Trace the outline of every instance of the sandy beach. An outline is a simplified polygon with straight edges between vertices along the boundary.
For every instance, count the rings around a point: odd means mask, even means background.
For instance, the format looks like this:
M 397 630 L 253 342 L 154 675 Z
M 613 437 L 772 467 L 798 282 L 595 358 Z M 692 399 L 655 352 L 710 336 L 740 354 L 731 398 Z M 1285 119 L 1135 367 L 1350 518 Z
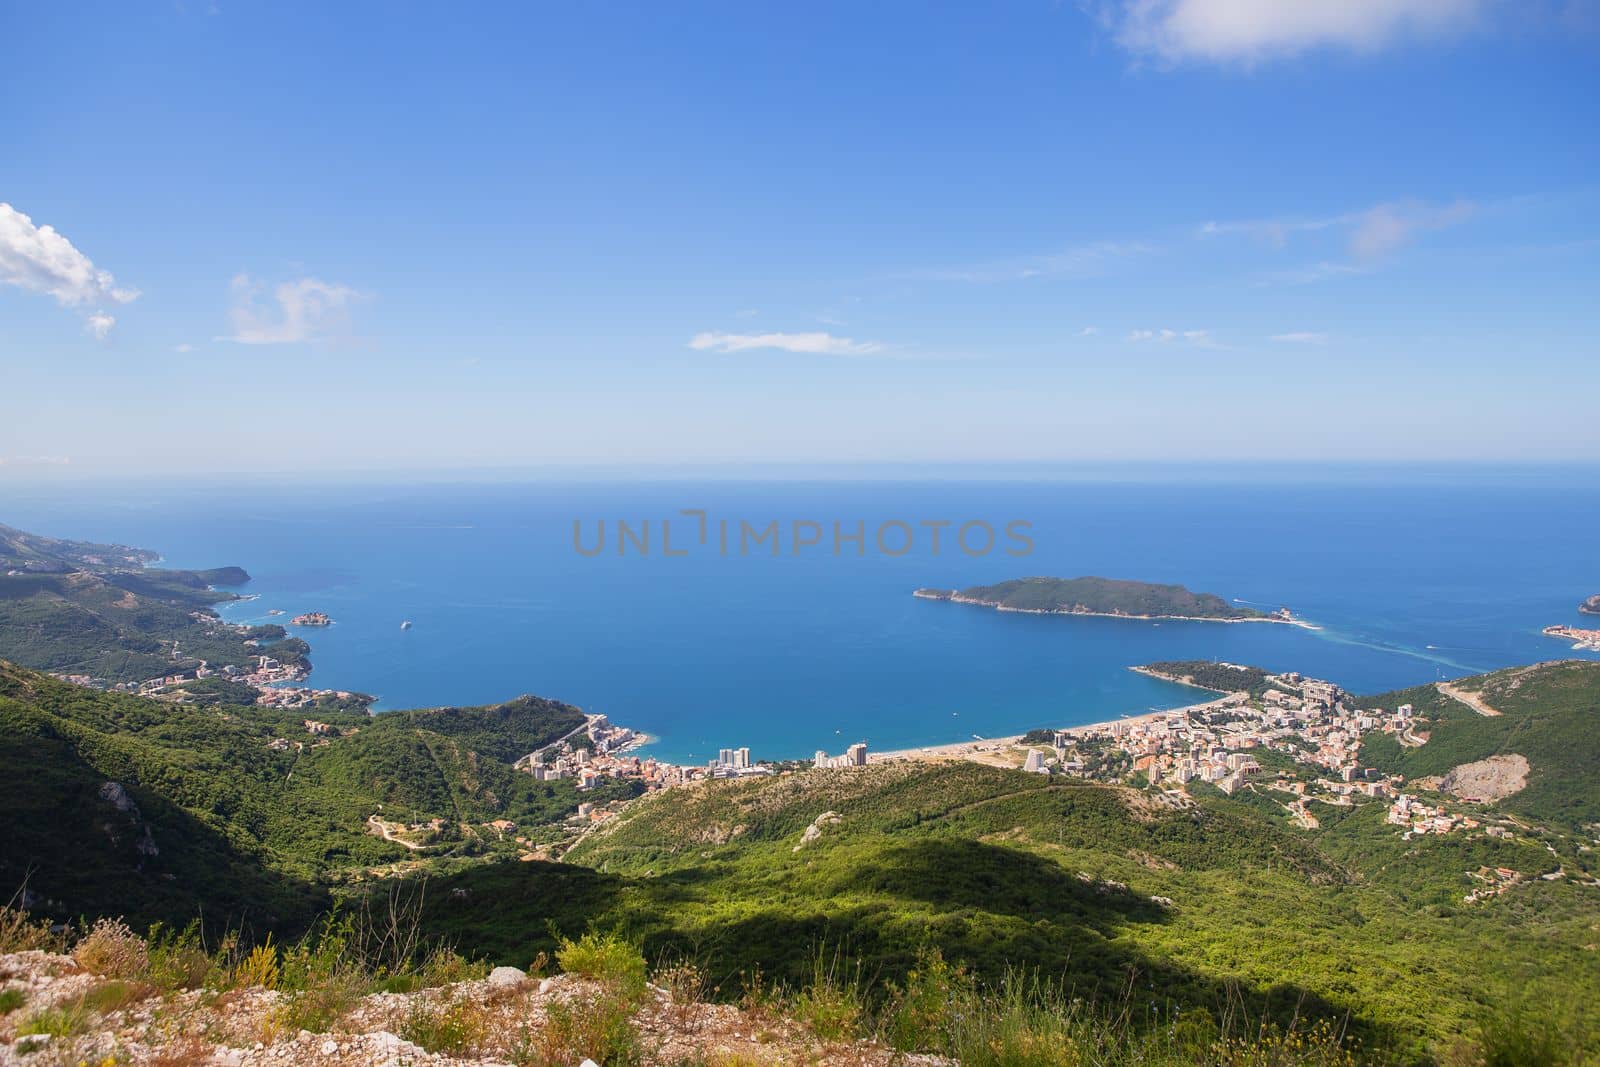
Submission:
M 1009 751 L 1022 743 L 1022 734 L 871 753 L 867 756 L 869 763 L 902 760 L 933 761 L 966 760 L 997 766 L 1014 766 L 1017 761 L 1009 757 Z M 1105 721 L 1059 728 L 1067 732 L 1072 732 L 1108 729 L 1118 723 L 1131 725 L 1150 721 L 1214 703 L 1208 700 L 1202 704 L 1120 717 Z

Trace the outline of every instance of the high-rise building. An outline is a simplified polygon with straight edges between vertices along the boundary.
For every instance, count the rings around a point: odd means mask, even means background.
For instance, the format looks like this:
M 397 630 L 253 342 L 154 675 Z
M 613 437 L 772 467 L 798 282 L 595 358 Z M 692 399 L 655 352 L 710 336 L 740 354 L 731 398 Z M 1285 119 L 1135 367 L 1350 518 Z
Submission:
M 862 741 L 849 746 L 847 750 L 847 764 L 857 766 L 865 766 L 867 762 L 867 745 Z
M 747 768 L 751 766 L 750 757 L 750 749 L 747 747 L 740 747 L 734 751 L 733 766 L 740 768 Z

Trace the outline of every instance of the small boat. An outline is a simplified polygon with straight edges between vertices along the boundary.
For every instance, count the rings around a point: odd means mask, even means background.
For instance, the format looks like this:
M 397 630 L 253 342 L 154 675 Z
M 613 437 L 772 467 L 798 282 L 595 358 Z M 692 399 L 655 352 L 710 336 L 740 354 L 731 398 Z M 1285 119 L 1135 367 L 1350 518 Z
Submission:
M 413 624 L 409 619 L 401 622 L 400 629 L 403 631 L 411 629 Z

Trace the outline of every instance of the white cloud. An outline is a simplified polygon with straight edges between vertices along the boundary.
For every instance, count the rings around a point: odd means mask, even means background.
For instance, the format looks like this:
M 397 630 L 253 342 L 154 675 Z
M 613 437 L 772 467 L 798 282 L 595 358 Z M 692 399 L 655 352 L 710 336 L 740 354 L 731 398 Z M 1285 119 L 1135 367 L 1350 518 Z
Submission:
M 1100 331 L 1099 327 L 1091 326 L 1084 326 L 1079 332 L 1078 336 L 1083 337 L 1089 337 L 1098 335 Z
M 733 352 L 764 349 L 773 349 L 796 353 L 842 356 L 858 356 L 878 354 L 885 350 L 885 346 L 877 342 L 859 342 L 847 337 L 837 337 L 824 332 L 743 334 L 733 334 L 721 332 L 701 332 L 689 341 L 689 348 L 702 351 Z
M 216 339 L 246 344 L 280 344 L 324 340 L 348 332 L 350 305 L 364 295 L 344 285 L 307 277 L 281 283 L 272 289 L 270 303 L 260 300 L 266 287 L 242 272 L 231 281 L 234 303 L 230 313 L 234 333 Z
M 1103 17 L 1112 26 L 1118 42 L 1131 51 L 1172 62 L 1197 60 L 1224 63 L 1249 63 L 1292 56 L 1323 47 L 1370 53 L 1407 38 L 1422 39 L 1456 34 L 1474 27 L 1489 0 L 1122 0 L 1102 9 Z
M 174 346 L 173 351 L 179 354 L 186 354 L 194 351 L 194 345 L 187 343 L 181 343 Z
M 96 311 L 88 316 L 85 325 L 85 330 L 97 340 L 104 340 L 115 323 L 115 317 L 101 311 Z
M 1328 339 L 1327 333 L 1304 331 L 1297 331 L 1271 335 L 1270 340 L 1274 342 L 1296 344 L 1325 344 Z
M 108 303 L 129 304 L 141 294 L 135 289 L 118 286 L 110 272 L 98 268 L 66 238 L 49 225 L 36 226 L 30 217 L 16 210 L 8 203 L 0 202 L 0 283 L 50 295 L 63 307 L 80 308 Z M 97 338 L 103 338 L 114 323 L 114 317 L 97 308 L 86 319 L 86 330 Z

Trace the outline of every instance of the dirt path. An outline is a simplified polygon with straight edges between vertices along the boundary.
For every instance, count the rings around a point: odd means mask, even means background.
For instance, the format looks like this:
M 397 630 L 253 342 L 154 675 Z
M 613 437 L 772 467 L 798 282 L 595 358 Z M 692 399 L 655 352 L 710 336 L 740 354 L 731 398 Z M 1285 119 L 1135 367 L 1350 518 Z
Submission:
M 418 851 L 425 847 L 406 840 L 397 836 L 391 831 L 390 826 L 376 815 L 371 815 L 367 821 L 368 827 L 377 831 L 384 840 L 401 845 L 409 850 Z
M 1501 715 L 1500 711 L 1487 704 L 1480 695 L 1459 689 L 1447 682 L 1437 682 L 1434 687 L 1443 695 L 1453 699 L 1467 706 L 1479 714 L 1488 717 L 1497 717 Z

